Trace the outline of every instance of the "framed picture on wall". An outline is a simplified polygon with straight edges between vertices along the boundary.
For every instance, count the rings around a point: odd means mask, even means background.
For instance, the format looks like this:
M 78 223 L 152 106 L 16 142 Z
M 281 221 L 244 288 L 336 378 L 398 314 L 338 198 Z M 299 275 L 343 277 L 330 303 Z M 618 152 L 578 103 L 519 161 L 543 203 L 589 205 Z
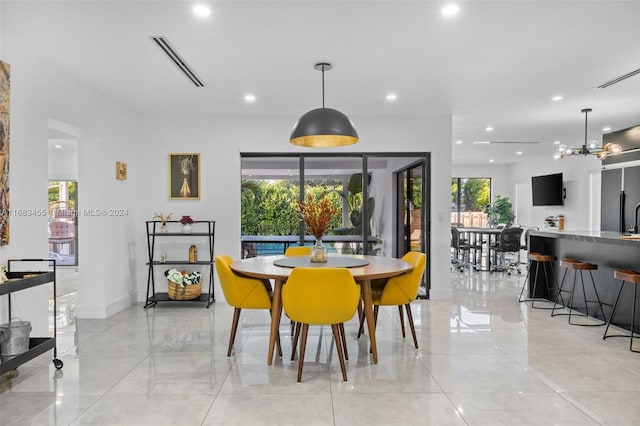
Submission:
M 200 200 L 200 153 L 169 153 L 169 198 L 173 200 Z

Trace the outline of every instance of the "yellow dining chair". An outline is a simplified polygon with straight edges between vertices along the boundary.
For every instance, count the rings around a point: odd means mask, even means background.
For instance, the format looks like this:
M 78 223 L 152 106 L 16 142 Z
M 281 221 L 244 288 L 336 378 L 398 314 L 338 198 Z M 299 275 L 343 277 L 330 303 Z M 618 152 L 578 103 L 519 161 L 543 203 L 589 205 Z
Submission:
M 230 356 L 235 339 L 241 311 L 243 309 L 267 309 L 271 312 L 272 301 L 270 285 L 260 280 L 237 275 L 230 267 L 233 262 L 232 258 L 225 254 L 221 254 L 215 257 L 215 265 L 224 296 L 228 304 L 234 308 L 234 314 L 232 323 L 227 355 Z M 282 356 L 279 334 L 276 341 L 279 355 Z
M 285 251 L 284 255 L 288 257 L 293 257 L 310 256 L 312 252 L 312 246 L 289 246 Z M 296 325 L 292 319 L 290 322 L 291 328 L 291 336 L 294 336 L 294 333 Z M 295 347 L 292 353 L 292 361 L 294 357 L 293 355 L 295 352 Z
M 410 307 L 410 303 L 416 299 L 419 288 L 426 265 L 426 254 L 420 252 L 412 251 L 405 254 L 401 259 L 413 266 L 412 270 L 399 276 L 393 277 L 376 285 L 372 283 L 372 299 L 374 310 L 374 321 L 377 325 L 378 312 L 380 306 L 398 306 L 403 338 L 406 338 L 404 322 L 404 317 L 402 307 L 404 305 L 414 342 L 415 348 L 418 349 L 418 344 L 412 315 Z M 364 321 L 364 314 L 360 319 L 360 330 L 362 330 Z
M 343 347 L 346 347 L 343 330 L 340 325 L 352 318 L 356 312 L 360 296 L 360 288 L 347 268 L 308 268 L 298 267 L 293 270 L 282 290 L 282 299 L 284 310 L 293 321 L 302 325 L 297 382 L 301 382 L 308 329 L 309 325 L 331 325 L 342 373 L 343 380 L 347 382 L 347 377 Z
M 301 256 L 310 256 L 312 251 L 312 247 L 310 246 L 291 246 L 286 249 L 284 254 L 288 257 Z

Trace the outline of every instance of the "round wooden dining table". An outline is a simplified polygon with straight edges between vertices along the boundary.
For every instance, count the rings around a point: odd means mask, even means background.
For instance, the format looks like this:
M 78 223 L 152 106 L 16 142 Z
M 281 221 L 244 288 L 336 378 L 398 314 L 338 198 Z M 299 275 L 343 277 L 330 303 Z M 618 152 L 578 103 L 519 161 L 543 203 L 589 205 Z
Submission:
M 364 266 L 348 267 L 356 281 L 360 284 L 364 307 L 364 313 L 366 320 L 374 364 L 378 362 L 378 355 L 375 334 L 375 326 L 372 303 L 371 280 L 396 276 L 413 270 L 411 265 L 399 259 L 386 257 L 355 255 L 351 256 L 338 255 L 329 257 L 329 262 L 323 265 L 331 268 L 332 264 L 341 264 L 340 259 L 348 258 L 363 259 L 368 263 Z M 275 266 L 274 261 L 282 260 L 285 256 L 266 256 L 250 258 L 235 261 L 230 266 L 233 271 L 244 276 L 261 279 L 273 279 L 275 283 L 273 291 L 272 306 L 271 312 L 272 316 L 267 361 L 268 365 L 272 364 L 276 338 L 278 334 L 282 309 L 282 288 L 294 267 Z M 296 264 L 300 266 L 311 266 L 318 267 L 318 263 L 305 265 L 305 260 L 300 259 Z

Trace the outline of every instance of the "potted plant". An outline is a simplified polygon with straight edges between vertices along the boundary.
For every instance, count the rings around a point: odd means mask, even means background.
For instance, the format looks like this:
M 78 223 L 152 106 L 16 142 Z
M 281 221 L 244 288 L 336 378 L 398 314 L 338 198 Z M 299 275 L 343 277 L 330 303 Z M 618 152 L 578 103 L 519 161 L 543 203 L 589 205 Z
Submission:
M 307 225 L 310 233 L 316 237 L 316 242 L 313 248 L 311 258 L 311 262 L 327 262 L 327 250 L 322 244 L 322 237 L 328 229 L 331 220 L 337 212 L 337 208 L 331 204 L 324 194 L 320 200 L 314 200 L 311 194 L 308 194 L 305 201 L 298 201 L 298 209 L 301 217 Z
M 513 211 L 513 206 L 508 197 L 502 197 L 497 194 L 493 202 L 487 206 L 487 212 L 490 226 L 494 227 L 499 224 L 503 224 L 507 227 L 511 226 L 515 218 Z
M 183 225 L 182 228 L 182 233 L 185 234 L 190 234 L 193 222 L 193 220 L 190 216 L 186 215 L 183 215 L 181 219 L 178 221 Z

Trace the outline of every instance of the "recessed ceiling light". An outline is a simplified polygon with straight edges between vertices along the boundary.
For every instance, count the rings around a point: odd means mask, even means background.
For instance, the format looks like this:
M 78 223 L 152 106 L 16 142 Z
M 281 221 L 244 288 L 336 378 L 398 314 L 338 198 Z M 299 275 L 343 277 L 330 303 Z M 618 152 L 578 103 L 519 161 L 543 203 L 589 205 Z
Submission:
M 563 96 L 559 95 L 556 95 L 552 97 L 552 100 L 555 101 L 559 101 L 563 100 Z
M 474 141 L 473 144 L 489 144 L 492 142 L 488 141 Z
M 489 126 L 484 129 L 488 132 L 490 132 L 494 130 L 494 128 L 493 127 Z
M 59 144 L 55 144 L 54 147 L 57 149 L 61 149 L 62 147 L 63 146 Z
M 518 151 L 517 150 L 516 155 L 521 155 L 524 153 L 522 151 Z
M 211 8 L 206 4 L 202 3 L 198 3 L 193 6 L 192 11 L 194 15 L 198 18 L 208 18 L 211 14 Z
M 446 17 L 450 17 L 455 16 L 459 13 L 460 9 L 458 5 L 453 3 L 452 3 L 445 5 L 441 10 L 442 15 Z
M 556 145 L 559 145 L 560 143 L 560 141 L 559 140 L 555 140 L 553 143 Z
M 390 93 L 386 95 L 386 100 L 390 102 L 397 100 L 397 94 L 393 93 Z
M 494 159 L 489 159 L 489 162 L 492 163 L 494 162 Z
M 604 127 L 603 126 L 602 131 L 608 132 L 606 131 L 611 131 L 611 127 L 606 126 L 608 127 Z
M 459 144 L 463 144 L 463 141 L 462 140 L 458 140 L 457 139 L 456 144 L 461 145 Z
M 244 96 L 244 100 L 248 103 L 252 103 L 256 101 L 256 99 L 255 95 L 251 94 L 247 94 Z

